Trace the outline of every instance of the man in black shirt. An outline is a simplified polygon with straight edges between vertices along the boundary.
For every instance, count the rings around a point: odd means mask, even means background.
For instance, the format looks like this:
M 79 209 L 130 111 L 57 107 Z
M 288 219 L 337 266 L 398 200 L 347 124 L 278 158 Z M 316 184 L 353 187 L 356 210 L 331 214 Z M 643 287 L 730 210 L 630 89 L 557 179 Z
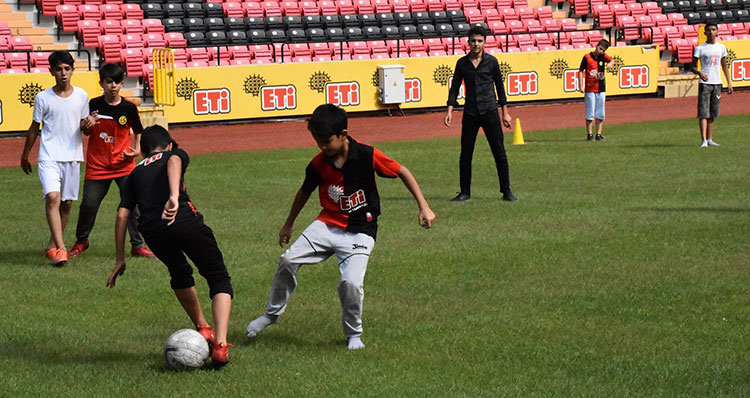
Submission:
M 447 113 L 444 120 L 446 127 L 451 125 L 453 107 L 458 106 L 457 99 L 462 80 L 465 84 L 465 106 L 462 120 L 460 165 L 460 193 L 450 201 L 457 202 L 470 200 L 471 174 L 471 167 L 475 143 L 479 128 L 482 127 L 495 160 L 503 201 L 517 201 L 510 188 L 508 164 L 504 146 L 500 119 L 497 111 L 498 105 L 502 108 L 502 123 L 506 128 L 510 128 L 512 119 L 508 110 L 502 76 L 497 59 L 483 51 L 486 37 L 485 28 L 475 26 L 470 29 L 468 37 L 471 52 L 458 60 L 456 66 L 449 93 Z

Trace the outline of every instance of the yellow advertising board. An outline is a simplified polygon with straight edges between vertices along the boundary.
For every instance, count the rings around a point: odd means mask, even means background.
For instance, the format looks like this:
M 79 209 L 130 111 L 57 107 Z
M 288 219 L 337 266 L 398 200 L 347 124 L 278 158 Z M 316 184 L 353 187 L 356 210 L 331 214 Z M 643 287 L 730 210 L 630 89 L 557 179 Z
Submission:
M 729 68 L 729 74 L 733 87 L 746 87 L 750 86 L 750 40 L 734 41 L 722 41 L 722 43 L 727 47 L 727 61 Z M 722 72 L 722 80 L 726 86 L 726 80 Z
M 387 109 L 378 99 L 379 80 L 378 65 L 400 64 L 405 66 L 405 102 L 400 104 L 401 109 L 436 107 L 445 106 L 454 68 L 458 56 L 353 61 L 239 66 L 179 69 L 175 71 L 177 101 L 175 107 L 165 107 L 165 113 L 171 123 L 293 116 L 310 114 L 319 104 L 332 103 L 341 106 L 351 112 Z M 582 57 L 591 50 L 562 50 L 558 51 L 496 54 L 503 72 L 506 92 L 509 102 L 575 98 L 583 98 L 577 90 L 577 73 Z M 615 68 L 607 74 L 607 95 L 625 95 L 657 92 L 659 50 L 636 46 L 609 48 L 608 53 L 615 59 Z
M 24 131 L 28 129 L 32 121 L 33 105 L 36 94 L 55 85 L 54 77 L 49 73 L 25 73 L 23 74 L 0 74 L 0 132 Z M 90 98 L 101 95 L 101 89 L 98 83 L 99 79 L 97 72 L 80 72 L 76 71 L 73 75 L 72 80 L 73 85 L 84 89 L 88 94 Z

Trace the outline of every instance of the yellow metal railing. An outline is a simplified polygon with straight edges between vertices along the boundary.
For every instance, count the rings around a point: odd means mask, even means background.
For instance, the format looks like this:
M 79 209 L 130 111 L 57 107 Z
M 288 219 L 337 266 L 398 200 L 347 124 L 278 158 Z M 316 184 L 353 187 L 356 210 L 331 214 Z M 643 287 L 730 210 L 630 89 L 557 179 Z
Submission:
M 154 85 L 153 89 L 154 101 L 155 105 L 164 105 L 175 106 L 176 94 L 174 71 L 174 51 L 170 48 L 155 48 L 152 53 L 152 61 L 154 76 Z

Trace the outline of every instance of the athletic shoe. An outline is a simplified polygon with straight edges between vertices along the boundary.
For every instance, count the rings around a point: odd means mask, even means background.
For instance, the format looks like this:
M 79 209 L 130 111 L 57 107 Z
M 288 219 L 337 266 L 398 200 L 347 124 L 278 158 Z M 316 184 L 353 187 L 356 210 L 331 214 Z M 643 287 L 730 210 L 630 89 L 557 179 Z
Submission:
M 55 255 L 53 262 L 53 265 L 57 267 L 61 267 L 65 265 L 68 261 L 68 253 L 67 249 L 64 247 L 56 250 Z
M 518 200 L 509 189 L 508 191 L 504 192 L 503 193 L 502 200 L 512 202 L 512 201 L 516 201 Z
M 711 140 L 707 140 L 708 145 L 711 146 L 719 146 L 721 145 Z
M 229 360 L 228 351 L 228 346 L 235 347 L 228 343 L 212 343 L 211 348 L 211 358 L 215 368 L 220 368 L 228 364 Z
M 45 251 L 45 257 L 48 259 L 53 260 L 55 259 L 56 251 L 57 251 L 56 247 L 52 247 L 54 248 L 47 248 Z
M 69 252 L 69 257 L 76 257 L 78 256 L 89 247 L 89 240 L 87 240 L 82 243 L 80 242 L 76 242 Z
M 594 138 L 592 134 L 588 134 L 587 137 L 587 141 L 592 141 Z
M 470 200 L 470 196 L 469 194 L 459 193 L 457 196 L 452 199 L 451 198 L 451 202 L 461 202 L 468 201 Z
M 198 325 L 197 330 L 208 342 L 209 340 L 209 344 L 213 344 L 215 341 L 215 333 L 210 326 L 199 326 Z
M 148 247 L 143 246 L 138 248 L 133 247 L 131 250 L 131 256 L 138 257 L 152 258 L 156 256 L 147 248 Z
M 703 140 L 700 146 L 702 148 L 708 147 L 708 142 L 705 140 Z
M 605 140 L 605 136 L 604 138 L 603 136 L 599 134 L 594 138 L 598 141 L 601 141 Z

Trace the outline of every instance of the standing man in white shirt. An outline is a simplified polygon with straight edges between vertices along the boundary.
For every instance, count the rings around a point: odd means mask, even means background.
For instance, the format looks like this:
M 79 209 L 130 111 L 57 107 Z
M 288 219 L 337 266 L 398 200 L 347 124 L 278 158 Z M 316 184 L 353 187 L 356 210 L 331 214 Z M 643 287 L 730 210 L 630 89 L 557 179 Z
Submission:
M 37 94 L 34 104 L 33 120 L 28 131 L 21 159 L 21 168 L 26 174 L 30 174 L 32 170 L 28 157 L 29 153 L 41 131 L 38 166 L 45 201 L 46 215 L 51 235 L 46 251 L 46 257 L 52 260 L 55 266 L 61 266 L 67 263 L 68 255 L 62 234 L 68 221 L 73 199 L 77 201 L 80 181 L 80 162 L 84 161 L 82 147 L 81 130 L 91 128 L 96 122 L 95 115 L 89 115 L 88 95 L 82 88 L 72 86 L 71 81 L 74 70 L 74 60 L 68 51 L 55 51 L 49 56 L 50 72 L 55 78 L 55 86 Z
M 707 41 L 695 48 L 691 67 L 691 71 L 700 76 L 698 100 L 698 115 L 701 137 L 701 147 L 714 146 L 720 145 L 712 140 L 714 119 L 718 117 L 722 86 L 721 74 L 719 67 L 720 65 L 727 82 L 728 93 L 732 94 L 733 90 L 726 60 L 727 50 L 723 44 L 715 42 L 718 31 L 717 25 L 713 23 L 706 23 L 704 30 Z M 697 69 L 697 63 L 700 59 L 701 69 Z

